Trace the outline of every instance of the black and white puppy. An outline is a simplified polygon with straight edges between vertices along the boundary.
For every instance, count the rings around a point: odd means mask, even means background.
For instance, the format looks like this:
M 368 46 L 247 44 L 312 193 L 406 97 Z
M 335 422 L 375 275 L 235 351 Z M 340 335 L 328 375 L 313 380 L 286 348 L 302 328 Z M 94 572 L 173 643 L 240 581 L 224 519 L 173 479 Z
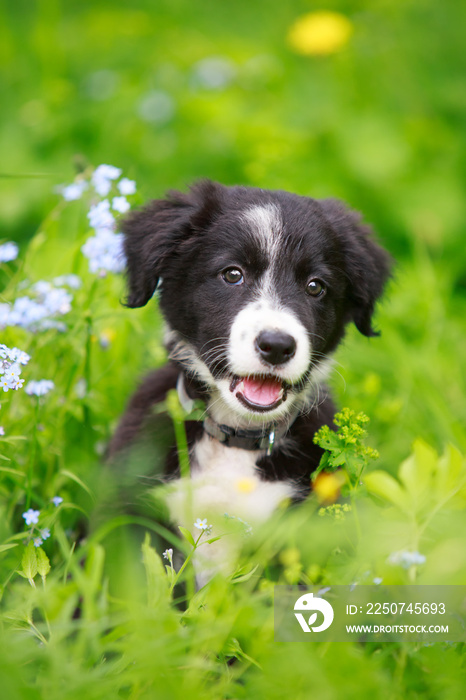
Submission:
M 267 519 L 284 498 L 301 499 L 310 491 L 310 475 L 318 464 L 322 451 L 312 442 L 315 431 L 324 424 L 331 425 L 335 409 L 324 383 L 332 363 L 331 356 L 344 334 L 346 324 L 353 321 L 363 335 L 375 335 L 370 320 L 389 273 L 389 256 L 374 240 L 371 230 L 360 222 L 360 216 L 335 200 L 317 200 L 285 192 L 243 187 L 228 187 L 209 181 L 200 181 L 186 195 L 175 191 L 127 217 L 123 224 L 129 290 L 127 305 L 131 308 L 144 306 L 158 289 L 160 307 L 167 325 L 166 342 L 171 360 L 167 366 L 149 375 L 131 400 L 110 447 L 113 455 L 141 438 L 154 405 L 164 400 L 169 390 L 177 387 L 183 403 L 198 397 L 206 403 L 205 421 L 187 424 L 192 478 L 188 490 L 178 478 L 168 499 L 172 522 L 191 528 L 193 515 L 215 521 L 215 515 L 226 512 L 253 523 Z M 174 448 L 167 459 L 167 475 L 176 478 L 178 466 Z

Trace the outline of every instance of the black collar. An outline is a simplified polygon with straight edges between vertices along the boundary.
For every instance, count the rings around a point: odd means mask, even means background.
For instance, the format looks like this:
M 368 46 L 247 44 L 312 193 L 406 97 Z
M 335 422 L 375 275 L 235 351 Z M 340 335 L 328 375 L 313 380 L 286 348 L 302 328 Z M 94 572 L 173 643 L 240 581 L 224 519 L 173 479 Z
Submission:
M 212 437 L 217 439 L 225 446 L 248 450 L 266 450 L 267 455 L 271 455 L 275 442 L 286 435 L 291 424 L 290 422 L 282 423 L 276 425 L 272 424 L 262 429 L 257 430 L 245 429 L 235 429 L 229 426 L 217 423 L 208 415 L 203 422 L 204 431 Z
M 298 408 L 284 421 L 272 423 L 257 430 L 237 428 L 215 422 L 208 414 L 203 422 L 204 431 L 211 437 L 216 439 L 225 446 L 254 451 L 261 450 L 266 450 L 266 454 L 270 455 L 276 442 L 285 436 L 296 419 L 299 413 Z M 181 371 L 177 384 L 178 395 L 182 405 L 188 413 L 192 411 L 195 402 L 190 396 L 186 386 L 185 375 Z

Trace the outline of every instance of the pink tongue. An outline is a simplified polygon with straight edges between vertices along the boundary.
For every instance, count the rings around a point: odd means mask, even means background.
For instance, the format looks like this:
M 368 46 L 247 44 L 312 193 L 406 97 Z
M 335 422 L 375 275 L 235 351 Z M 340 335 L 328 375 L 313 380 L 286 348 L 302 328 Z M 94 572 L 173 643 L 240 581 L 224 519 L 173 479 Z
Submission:
M 282 388 L 281 382 L 270 378 L 245 378 L 243 381 L 244 388 L 243 393 L 246 399 L 255 404 L 265 406 L 275 403 L 279 398 L 281 394 Z

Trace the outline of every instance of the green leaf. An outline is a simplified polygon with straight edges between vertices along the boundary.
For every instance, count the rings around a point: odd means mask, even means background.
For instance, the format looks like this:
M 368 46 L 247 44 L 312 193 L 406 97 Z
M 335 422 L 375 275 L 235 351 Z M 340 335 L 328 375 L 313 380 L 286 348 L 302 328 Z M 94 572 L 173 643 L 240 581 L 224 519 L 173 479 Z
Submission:
M 0 472 L 10 474 L 16 478 L 20 479 L 24 479 L 26 476 L 25 474 L 15 469 L 6 467 L 0 467 Z M 2 459 L 8 459 L 6 458 L 5 458 L 0 455 L 1 460 Z M 6 460 L 9 461 L 11 460 Z
M 76 483 L 88 494 L 93 501 L 95 501 L 95 497 L 87 485 L 77 476 L 72 472 L 66 469 L 62 469 L 60 473 Z
M 31 540 L 25 549 L 22 559 L 21 565 L 22 567 L 22 572 L 29 581 L 32 586 L 35 586 L 34 582 L 34 578 L 38 571 L 37 553 L 33 541 Z
M 36 549 L 37 563 L 37 570 L 43 581 L 45 584 L 45 579 L 48 573 L 50 572 L 51 568 L 50 562 L 44 550 L 40 547 Z
M 234 577 L 231 579 L 231 583 L 235 583 L 233 584 L 250 581 L 250 579 L 256 571 L 259 565 L 257 563 L 250 571 L 245 574 Z
M 386 472 L 380 470 L 376 470 L 364 476 L 364 482 L 368 491 L 373 494 L 378 496 L 398 507 L 405 512 L 409 512 L 409 500 L 407 494 L 398 481 Z
M 262 669 L 261 665 L 255 660 L 244 652 L 239 642 L 236 638 L 230 638 L 226 643 L 224 651 L 225 656 L 230 657 L 234 657 L 241 661 L 247 661 L 260 669 Z
M 179 529 L 183 535 L 186 539 L 193 547 L 196 546 L 195 543 L 194 539 L 190 531 L 185 528 L 179 525 Z
M 356 480 L 364 465 L 364 459 L 350 450 L 347 450 L 345 454 L 346 470 L 351 477 L 353 477 L 353 480 Z
M 432 448 L 421 440 L 415 440 L 413 447 L 413 454 L 401 464 L 398 473 L 400 481 L 402 482 L 416 507 L 421 503 L 427 491 L 431 491 L 432 478 L 438 461 L 438 456 Z
M 333 455 L 329 457 L 329 462 L 332 467 L 339 467 L 344 465 L 347 461 L 347 453 L 343 450 L 339 449 L 335 450 Z
M 180 466 L 180 472 L 182 477 L 189 477 L 190 473 L 189 448 L 186 435 L 185 422 L 185 413 L 180 401 L 176 390 L 169 391 L 165 402 L 167 410 L 173 422 Z
M 448 445 L 444 453 L 437 463 L 437 468 L 435 476 L 435 491 L 440 500 L 444 500 L 448 495 L 453 494 L 463 486 L 466 480 L 466 462 L 459 451 L 452 445 Z
M 147 587 L 148 591 L 147 594 L 149 607 L 155 607 L 169 598 L 169 590 L 167 573 L 172 573 L 167 571 L 160 557 L 151 545 L 150 533 L 146 533 L 144 541 L 142 545 L 143 563 L 146 573 Z
M 102 580 L 104 571 L 105 551 L 102 545 L 96 543 L 89 546 L 89 553 L 85 565 L 86 578 L 88 589 L 88 593 L 93 596 L 97 594 L 102 585 Z
M 18 546 L 18 544 L 16 543 L 12 543 L 8 544 L 0 545 L 0 552 L 6 551 L 7 550 Z
M 327 426 L 323 426 L 314 436 L 314 442 L 320 446 L 325 451 L 318 468 L 313 475 L 313 481 L 322 470 L 332 471 L 339 468 L 343 468 L 349 477 L 349 481 L 353 488 L 357 486 L 360 476 L 369 460 L 378 456 L 376 451 L 364 445 L 363 441 L 367 434 L 362 425 L 368 422 L 369 418 L 361 413 L 356 415 L 353 410 L 346 408 L 335 415 L 334 422 L 338 427 L 338 431 L 333 431 Z

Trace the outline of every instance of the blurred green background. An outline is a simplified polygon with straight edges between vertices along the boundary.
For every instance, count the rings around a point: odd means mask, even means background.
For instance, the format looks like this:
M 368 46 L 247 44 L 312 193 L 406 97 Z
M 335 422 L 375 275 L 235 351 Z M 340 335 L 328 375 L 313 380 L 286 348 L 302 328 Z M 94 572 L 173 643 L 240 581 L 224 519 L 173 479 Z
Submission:
M 17 549 L 8 550 L 2 564 L 6 611 L 2 625 L 15 630 L 1 641 L 0 661 L 8 700 L 54 698 L 252 697 L 337 698 L 464 698 L 464 649 L 358 645 L 325 647 L 277 645 L 272 641 L 271 594 L 275 573 L 269 562 L 287 545 L 311 580 L 323 584 L 371 580 L 375 574 L 395 584 L 409 580 L 387 564 L 387 553 L 407 546 L 427 554 L 427 566 L 418 572 L 422 583 L 465 583 L 464 498 L 447 519 L 441 490 L 433 480 L 425 503 L 412 486 L 427 521 L 388 509 L 382 513 L 368 497 L 361 504 L 362 538 L 355 552 L 345 542 L 354 525 L 345 521 L 337 535 L 327 520 L 292 508 L 264 539 L 264 553 L 251 557 L 262 566 L 248 588 L 218 580 L 206 593 L 208 606 L 194 599 L 191 619 L 167 603 L 139 605 L 140 552 L 127 532 L 111 549 L 105 539 L 119 518 L 105 522 L 106 531 L 83 540 L 80 519 L 91 515 L 101 495 L 102 453 L 138 377 L 164 360 L 154 303 L 133 312 L 118 304 L 124 292 L 122 277 L 94 278 L 80 249 L 89 234 L 84 201 L 65 204 L 53 190 L 88 165 L 110 163 L 138 182 L 139 203 L 204 176 L 229 184 L 285 189 L 316 197 L 338 196 L 363 213 L 397 261 L 393 279 L 376 316 L 381 339 L 365 339 L 352 327 L 338 353 L 333 384 L 339 403 L 370 415 L 370 441 L 382 455 L 376 467 L 396 473 L 418 436 L 441 453 L 448 441 L 466 451 L 466 259 L 464 242 L 466 153 L 466 53 L 464 49 L 465 6 L 453 0 L 303 1 L 123 0 L 5 0 L 0 6 L 0 240 L 17 240 L 22 246 L 20 260 L 0 272 L 0 302 L 12 302 L 31 282 L 74 271 L 84 279 L 67 318 L 68 333 L 38 333 L 6 328 L 0 340 L 31 352 L 26 378 L 53 378 L 57 387 L 36 409 L 24 391 L 3 395 L 2 422 L 7 434 L 1 443 L 8 460 L 0 490 L 0 524 L 4 541 L 21 542 L 25 503 L 23 475 L 34 467 L 34 504 L 44 509 L 56 493 L 66 499 L 46 546 L 53 568 L 44 594 L 13 574 L 20 565 Z M 418 445 L 418 470 L 427 480 L 447 463 Z M 52 643 L 45 647 L 27 634 L 33 617 Z M 459 482 L 461 458 L 453 450 L 451 483 Z M 110 562 L 110 588 L 119 598 L 108 596 L 104 557 Z M 83 394 L 76 389 L 85 376 L 92 378 Z M 252 660 L 232 648 L 240 644 L 259 664 Z
M 52 188 L 71 179 L 84 164 L 114 163 L 138 182 L 140 201 L 161 195 L 169 188 L 183 188 L 204 175 L 227 184 L 239 183 L 269 188 L 281 188 L 316 197 L 337 196 L 362 211 L 397 261 L 394 280 L 379 318 L 383 341 L 368 341 L 352 333 L 338 356 L 344 381 L 336 376 L 335 385 L 342 402 L 364 410 L 375 420 L 376 443 L 392 465 L 407 454 L 414 435 L 421 435 L 440 449 L 448 439 L 465 448 L 464 426 L 466 419 L 464 352 L 466 275 L 464 245 L 466 148 L 466 110 L 464 32 L 466 8 L 453 0 L 440 3 L 415 1 L 345 2 L 264 1 L 227 3 L 178 0 L 92 1 L 22 0 L 6 2 L 0 10 L 1 101 L 0 146 L 1 155 L 0 236 L 20 241 L 28 239 L 58 200 Z M 333 11 L 323 25 L 315 25 L 316 12 Z M 301 23 L 301 41 L 296 40 L 296 22 Z
M 1 170 L 4 175 L 0 198 L 1 233 L 19 240 L 33 233 L 50 206 L 50 192 L 55 183 L 70 180 L 74 162 L 114 163 L 139 182 L 143 197 L 158 196 L 170 187 L 184 187 L 197 177 L 206 176 L 225 182 L 286 189 L 315 196 L 339 196 L 359 208 L 375 226 L 396 256 L 408 254 L 417 241 L 453 265 L 459 286 L 464 282 L 457 253 L 461 245 L 465 212 L 465 58 L 464 46 L 465 6 L 453 0 L 438 3 L 409 0 L 326 2 L 261 0 L 224 3 L 216 1 L 160 0 L 107 1 L 7 0 L 0 10 L 1 113 L 0 134 Z M 350 20 L 352 33 L 339 49 L 326 55 L 299 53 L 287 36 L 297 18 L 317 10 L 334 10 Z

